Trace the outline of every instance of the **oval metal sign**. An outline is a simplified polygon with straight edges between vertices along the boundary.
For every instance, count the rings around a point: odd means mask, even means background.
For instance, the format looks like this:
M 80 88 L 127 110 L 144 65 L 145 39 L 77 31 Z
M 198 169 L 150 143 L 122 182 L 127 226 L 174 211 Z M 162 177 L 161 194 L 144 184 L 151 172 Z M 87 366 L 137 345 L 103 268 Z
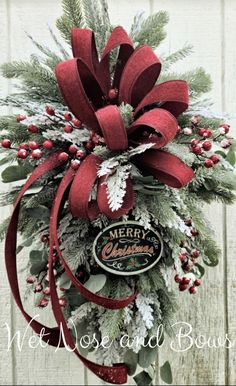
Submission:
M 146 229 L 136 221 L 129 221 L 125 222 L 118 222 L 111 225 L 102 230 L 95 239 L 93 246 L 93 252 L 96 262 L 105 270 L 114 274 L 121 275 L 135 275 L 146 271 L 154 266 L 158 262 L 161 257 L 163 248 L 163 242 L 158 232 L 153 229 Z

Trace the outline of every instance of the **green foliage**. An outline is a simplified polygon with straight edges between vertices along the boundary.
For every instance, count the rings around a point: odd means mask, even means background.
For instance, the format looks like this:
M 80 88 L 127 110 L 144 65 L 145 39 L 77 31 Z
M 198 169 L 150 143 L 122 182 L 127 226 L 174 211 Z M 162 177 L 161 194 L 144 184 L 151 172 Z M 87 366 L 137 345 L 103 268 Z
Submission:
M 172 373 L 171 369 L 170 364 L 167 360 L 160 368 L 160 374 L 161 378 L 164 382 L 168 384 L 172 384 L 173 380 Z
M 124 356 L 124 362 L 126 365 L 128 369 L 128 375 L 132 376 L 133 375 L 135 374 L 138 362 L 138 354 L 133 351 L 134 350 L 128 349 L 130 350 L 127 350 Z
M 180 49 L 176 51 L 164 58 L 162 66 L 162 71 L 168 71 L 172 65 L 179 61 L 184 59 L 185 58 L 193 52 L 193 48 L 191 45 L 187 44 L 188 45 L 185 45 Z
M 25 179 L 30 171 L 32 171 L 32 169 L 30 170 L 23 165 L 15 165 L 13 166 L 9 166 L 3 171 L 1 176 L 4 183 L 8 183 L 11 182 Z
M 59 19 L 57 19 L 56 25 L 61 34 L 65 41 L 69 43 L 70 45 L 71 39 L 71 29 L 75 27 L 80 27 L 81 25 L 82 20 L 81 5 L 81 1 L 79 0 L 62 0 L 63 14 Z
M 147 371 L 143 371 L 139 373 L 133 378 L 137 385 L 143 386 L 144 385 L 150 385 L 153 379 L 152 378 L 148 373 Z
M 168 23 L 169 18 L 167 12 L 161 11 L 147 17 L 144 21 L 140 23 L 138 28 L 137 21 L 138 19 L 136 18 L 132 27 L 131 28 L 131 36 L 133 40 L 137 46 L 142 46 L 143 44 L 147 44 L 154 49 L 163 41 L 166 36 L 166 32 L 164 30 L 165 25 Z
M 3 241 L 5 237 L 7 229 L 10 219 L 10 217 L 7 218 L 2 221 L 1 220 L 0 227 L 0 241 Z

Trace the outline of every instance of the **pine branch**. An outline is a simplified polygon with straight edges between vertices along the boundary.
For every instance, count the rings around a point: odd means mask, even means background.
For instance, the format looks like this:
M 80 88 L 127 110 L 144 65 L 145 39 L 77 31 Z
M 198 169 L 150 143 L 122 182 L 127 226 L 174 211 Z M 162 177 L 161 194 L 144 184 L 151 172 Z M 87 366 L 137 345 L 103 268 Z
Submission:
M 82 19 L 81 8 L 81 1 L 79 0 L 62 0 L 63 14 L 60 18 L 57 19 L 56 24 L 57 27 L 65 41 L 71 44 L 71 32 L 72 28 L 79 27 L 81 26 Z
M 184 59 L 185 58 L 193 52 L 193 46 L 189 45 L 185 45 L 184 47 L 174 52 L 165 58 L 164 58 L 162 67 L 162 71 L 168 71 L 172 65 L 179 61 Z

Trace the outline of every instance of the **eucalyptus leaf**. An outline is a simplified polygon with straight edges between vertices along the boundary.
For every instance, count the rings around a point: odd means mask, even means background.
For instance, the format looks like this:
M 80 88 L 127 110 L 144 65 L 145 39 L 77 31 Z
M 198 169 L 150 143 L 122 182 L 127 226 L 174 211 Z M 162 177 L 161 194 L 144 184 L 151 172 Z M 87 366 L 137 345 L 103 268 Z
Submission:
M 38 193 L 42 190 L 42 186 L 37 186 L 39 187 L 32 187 L 28 189 L 27 190 L 24 194 L 24 196 L 31 195 Z
M 20 180 L 24 180 L 27 176 L 28 174 L 28 170 L 27 170 L 21 165 L 12 165 L 14 166 L 10 166 L 5 169 L 4 170 L 1 175 L 2 179 L 2 180 L 4 183 L 8 183 Z
M 232 166 L 234 166 L 236 162 L 236 158 L 234 150 L 230 149 L 227 154 L 226 159 Z
M 104 286 L 106 282 L 107 276 L 103 274 L 98 274 L 96 275 L 90 275 L 89 279 L 88 279 L 84 285 L 84 286 L 92 292 L 96 293 L 100 291 Z
M 30 216 L 36 219 L 38 219 L 45 222 L 48 222 L 50 217 L 50 211 L 46 206 L 40 205 L 39 206 L 32 208 L 26 208 L 26 210 Z
M 140 351 L 139 350 L 138 361 L 139 365 L 143 368 L 147 368 L 154 362 L 155 362 L 157 355 L 157 351 L 158 351 L 157 347 L 153 348 L 152 348 L 148 346 L 146 347 L 142 347 Z
M 195 267 L 197 267 L 200 274 L 201 275 L 198 277 L 202 278 L 200 277 L 204 276 L 205 272 L 205 270 L 203 266 L 197 263 L 196 262 Z
M 126 365 L 128 369 L 128 375 L 131 376 L 135 373 L 137 367 L 138 359 L 138 354 L 133 351 L 134 350 L 128 349 L 130 350 L 127 350 L 124 356 L 124 362 Z
M 30 273 L 35 275 L 36 274 L 37 274 L 46 268 L 46 262 L 43 251 L 36 250 L 32 250 L 29 255 L 30 263 Z
M 215 154 L 217 154 L 223 157 L 224 158 L 226 158 L 226 153 L 221 150 L 217 150 L 216 152 L 215 150 Z
M 168 384 L 172 384 L 173 380 L 171 368 L 170 364 L 167 360 L 162 367 L 160 369 L 160 374 L 161 378 L 164 382 Z
M 85 298 L 81 295 L 78 292 L 76 288 L 72 286 L 69 290 L 66 291 L 66 295 L 70 306 L 78 308 L 76 307 L 78 307 L 86 302 Z
M 58 280 L 58 284 L 60 288 L 68 289 L 70 288 L 72 283 L 71 282 L 71 281 L 68 276 L 66 272 L 63 272 L 59 279 Z
M 219 260 L 217 256 L 216 255 L 214 259 L 211 255 L 210 259 L 208 256 L 203 256 L 203 260 L 204 264 L 208 265 L 206 266 L 215 267 L 217 265 L 218 265 Z
M 143 371 L 139 373 L 133 378 L 137 385 L 143 386 L 146 385 L 150 385 L 152 381 L 152 379 L 149 374 L 145 371 Z

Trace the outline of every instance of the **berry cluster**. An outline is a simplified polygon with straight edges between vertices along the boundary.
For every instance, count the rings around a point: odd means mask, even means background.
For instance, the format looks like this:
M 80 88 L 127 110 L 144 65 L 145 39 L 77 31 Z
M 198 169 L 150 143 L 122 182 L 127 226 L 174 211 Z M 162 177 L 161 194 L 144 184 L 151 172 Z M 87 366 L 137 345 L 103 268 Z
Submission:
M 197 291 L 197 287 L 201 285 L 201 281 L 198 279 L 196 279 L 194 280 L 188 277 L 184 276 L 185 277 L 180 277 L 180 275 L 176 274 L 175 277 L 175 282 L 179 284 L 179 289 L 180 291 L 184 291 L 187 289 L 188 289 L 190 294 L 195 294 Z

